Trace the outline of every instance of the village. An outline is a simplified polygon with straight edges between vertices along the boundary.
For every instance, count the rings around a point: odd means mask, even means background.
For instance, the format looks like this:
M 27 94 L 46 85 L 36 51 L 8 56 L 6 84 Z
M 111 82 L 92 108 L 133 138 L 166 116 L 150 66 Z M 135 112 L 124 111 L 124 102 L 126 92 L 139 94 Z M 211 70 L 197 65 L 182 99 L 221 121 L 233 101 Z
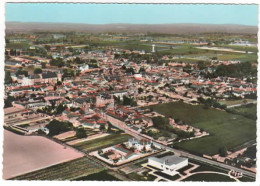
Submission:
M 216 57 L 208 58 L 197 63 L 188 62 L 184 59 L 200 60 L 200 56 L 193 56 L 187 53 L 181 57 L 177 55 L 158 53 L 167 50 L 175 50 L 169 43 L 199 46 L 193 50 L 204 51 L 216 50 L 215 44 L 210 43 L 207 39 L 197 39 L 162 42 L 144 34 L 123 36 L 116 34 L 102 34 L 98 37 L 106 38 L 101 42 L 112 42 L 108 46 L 90 44 L 86 42 L 72 43 L 69 38 L 71 33 L 61 33 L 49 34 L 33 33 L 22 35 L 9 35 L 5 53 L 5 117 L 4 128 L 9 131 L 27 136 L 43 136 L 55 141 L 83 152 L 112 167 L 121 166 L 130 162 L 149 157 L 148 163 L 155 167 L 152 172 L 159 168 L 156 163 L 169 162 L 170 167 L 174 161 L 180 163 L 180 166 L 162 169 L 163 174 L 173 177 L 178 174 L 177 170 L 187 166 L 191 168 L 187 158 L 174 155 L 162 160 L 152 156 L 153 155 L 185 143 L 205 139 L 213 134 L 213 132 L 198 124 L 198 121 L 190 121 L 178 114 L 168 112 L 161 112 L 157 107 L 169 104 L 175 104 L 181 107 L 202 107 L 206 112 L 214 110 L 219 113 L 239 114 L 233 108 L 251 106 L 256 104 L 257 85 L 256 64 L 232 59 L 223 60 Z M 213 154 L 205 152 L 194 152 L 205 158 L 238 167 L 248 171 L 255 172 L 255 158 L 247 155 L 247 148 L 255 145 L 253 138 L 248 147 L 243 146 L 239 149 L 215 147 Z M 137 39 L 141 43 L 146 43 L 144 49 L 124 49 L 113 45 L 114 42 L 130 42 Z M 229 72 L 234 70 L 242 72 L 230 76 Z M 29 44 L 27 48 L 18 47 L 22 43 Z M 247 118 L 254 119 L 254 116 L 241 114 Z M 171 179 L 162 176 L 162 180 L 166 181 Z M 245 55 L 253 55 L 253 52 L 245 52 Z M 230 46 L 234 45 L 236 41 L 230 41 Z M 240 53 L 231 49 L 229 53 Z M 80 38 L 85 33 L 77 33 Z M 233 171 L 231 174 L 242 175 Z M 180 180 L 187 178 L 180 175 Z M 90 38 L 95 36 L 87 35 L 86 37 Z M 189 150 L 191 154 L 195 151 Z M 49 39 L 49 43 L 44 42 Z M 216 49 L 221 51 L 221 47 Z M 222 52 L 227 52 L 224 48 Z M 160 175 L 156 180 L 160 180 Z

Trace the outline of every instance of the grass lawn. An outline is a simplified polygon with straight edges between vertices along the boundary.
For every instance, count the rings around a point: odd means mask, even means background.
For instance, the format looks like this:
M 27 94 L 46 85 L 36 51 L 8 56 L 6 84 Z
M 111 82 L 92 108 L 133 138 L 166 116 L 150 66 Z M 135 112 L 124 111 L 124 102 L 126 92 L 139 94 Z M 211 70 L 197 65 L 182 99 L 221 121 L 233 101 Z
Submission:
M 212 165 L 201 162 L 196 160 L 190 159 L 189 158 L 189 162 L 200 165 L 199 167 L 194 170 L 191 171 L 191 173 L 193 173 L 203 171 L 211 171 L 224 173 L 228 173 L 229 170 L 219 168 L 219 167 L 212 166 Z M 200 175 L 194 175 L 194 177 L 190 177 L 184 180 L 185 181 L 216 181 L 225 181 L 225 176 L 214 174 L 213 173 L 214 177 L 216 175 L 221 177 L 222 176 L 223 178 L 220 178 L 218 177 L 219 180 L 211 180 L 211 176 L 209 180 L 205 180 L 204 177 L 206 174 L 203 176 L 204 175 L 198 176 Z M 251 182 L 256 181 L 252 178 L 243 176 L 243 177 L 239 179 L 240 181 L 245 182 Z M 203 179 L 204 180 L 199 180 L 199 179 Z M 193 179 L 195 179 L 196 180 L 191 180 Z M 222 179 L 224 178 L 224 180 Z M 229 179 L 228 177 L 227 179 Z M 190 180 L 188 180 L 189 178 Z
M 113 176 L 109 174 L 108 174 L 106 170 L 103 170 L 103 171 L 96 173 L 86 176 L 81 177 L 74 180 L 75 181 L 122 181 Z
M 243 176 L 243 177 L 238 179 L 242 182 L 255 182 L 255 179 L 253 179 L 248 177 Z
M 123 143 L 124 142 L 133 137 L 127 134 L 115 134 L 111 135 L 103 137 L 96 139 L 91 140 L 79 143 L 73 146 L 80 149 L 86 152 L 87 151 L 92 151 L 103 148 L 117 144 Z
M 228 176 L 218 174 L 204 173 L 200 173 L 202 174 L 198 174 L 190 176 L 187 178 L 181 181 L 200 181 L 215 182 L 213 181 L 218 182 L 232 182 L 236 181 Z
M 171 103 L 154 105 L 149 107 L 151 108 L 167 117 L 171 116 L 173 118 L 182 120 L 197 128 L 201 128 L 210 133 L 210 135 L 202 138 L 196 139 L 175 144 L 175 146 L 183 149 L 192 152 L 203 154 L 212 155 L 217 154 L 220 148 L 225 147 L 229 150 L 244 143 L 256 139 L 256 121 L 246 118 L 242 116 L 229 113 L 211 108 L 209 109 L 204 109 L 202 105 L 191 105 L 181 102 L 173 102 Z
M 228 173 L 229 170 L 220 168 L 215 166 L 213 166 L 209 164 L 199 161 L 191 159 L 189 159 L 189 162 L 192 163 L 199 165 L 200 166 L 190 172 L 193 173 L 203 171 L 211 171 L 224 173 Z

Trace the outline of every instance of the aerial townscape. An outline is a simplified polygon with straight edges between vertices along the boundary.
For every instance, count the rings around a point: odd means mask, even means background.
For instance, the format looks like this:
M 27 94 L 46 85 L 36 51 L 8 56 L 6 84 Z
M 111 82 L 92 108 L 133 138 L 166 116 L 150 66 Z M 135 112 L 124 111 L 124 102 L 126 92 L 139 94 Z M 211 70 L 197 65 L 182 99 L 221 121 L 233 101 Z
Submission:
M 88 25 L 66 24 L 6 22 L 5 48 L 4 113 L 4 125 L 3 180 L 64 180 L 77 181 L 81 180 L 114 181 L 195 181 L 254 182 L 256 178 L 256 133 L 257 81 L 257 27 L 251 26 L 231 25 L 228 31 L 227 25 L 219 25 L 219 31 L 215 31 L 214 25 L 203 25 L 210 29 L 195 29 L 200 25 L 166 25 L 167 29 L 163 29 L 164 25 L 146 26 L 125 24 L 105 25 Z

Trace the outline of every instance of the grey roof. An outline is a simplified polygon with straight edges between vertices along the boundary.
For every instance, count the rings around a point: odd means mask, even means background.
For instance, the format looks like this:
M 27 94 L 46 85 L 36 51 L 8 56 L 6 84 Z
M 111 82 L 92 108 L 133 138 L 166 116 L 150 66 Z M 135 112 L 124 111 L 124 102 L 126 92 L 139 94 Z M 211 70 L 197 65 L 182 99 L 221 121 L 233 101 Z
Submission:
M 183 158 L 178 156 L 173 155 L 167 156 L 160 158 L 152 157 L 148 158 L 152 160 L 160 163 L 162 164 L 166 163 L 165 164 L 170 166 L 176 164 L 180 163 L 186 160 L 187 160 L 187 158 Z

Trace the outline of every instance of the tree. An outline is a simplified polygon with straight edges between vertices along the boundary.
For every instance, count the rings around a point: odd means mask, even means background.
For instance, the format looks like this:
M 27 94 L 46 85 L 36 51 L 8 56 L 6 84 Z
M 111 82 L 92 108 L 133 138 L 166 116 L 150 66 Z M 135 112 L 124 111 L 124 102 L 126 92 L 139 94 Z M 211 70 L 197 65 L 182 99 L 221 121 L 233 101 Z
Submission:
M 143 88 L 138 88 L 138 92 L 140 95 L 143 91 Z
M 139 70 L 139 73 L 144 73 L 145 71 L 145 70 L 142 66 Z
M 22 68 L 20 68 L 16 71 L 15 75 L 16 73 L 16 76 L 23 75 L 27 77 L 28 77 L 28 71 L 22 70 Z
M 42 69 L 40 68 L 35 68 L 34 70 L 34 74 L 41 74 L 42 73 Z
M 87 136 L 86 132 L 84 128 L 77 128 L 76 130 L 76 134 L 77 138 L 83 138 L 87 137 Z
M 84 61 L 83 61 L 78 57 L 76 57 L 74 61 L 75 63 L 80 64 L 84 63 Z
M 131 99 L 129 97 L 125 96 L 123 96 L 123 105 L 130 105 L 131 103 Z
M 73 124 L 70 122 L 64 122 L 60 121 L 53 119 L 55 120 L 52 120 L 49 124 L 45 125 L 47 126 L 45 127 L 49 129 L 49 133 L 48 135 L 52 136 L 57 135 L 63 132 L 66 132 L 73 129 Z
M 123 70 L 126 70 L 126 66 L 124 64 L 122 67 Z
M 12 83 L 12 80 L 10 71 L 5 71 L 5 84 L 9 84 Z
M 51 60 L 50 63 L 51 66 L 56 66 L 60 67 L 64 66 L 64 62 L 63 62 L 62 58 L 61 58 L 57 57 L 59 58 L 53 59 Z
M 62 104 L 62 103 L 60 104 L 59 104 L 56 110 L 56 115 L 58 115 L 62 113 L 67 107 L 68 106 Z
M 151 102 L 153 97 L 154 96 L 151 95 L 147 96 L 149 102 Z
M 99 130 L 104 131 L 106 129 L 104 124 L 101 124 Z
M 46 45 L 43 47 L 47 50 L 50 50 L 51 46 L 50 48 L 50 45 Z
M 15 101 L 15 98 L 11 96 L 8 96 L 7 99 L 4 100 L 4 108 L 12 107 L 12 102 Z
M 135 72 L 133 68 L 131 67 L 126 69 L 126 73 L 128 73 L 135 74 Z
M 45 62 L 41 62 L 41 64 L 42 68 L 46 68 L 46 63 Z
M 203 61 L 198 62 L 198 65 L 197 65 L 200 70 L 202 70 L 206 68 L 207 67 L 207 63 Z
M 227 151 L 226 147 L 221 147 L 219 150 L 219 154 L 221 157 L 225 157 L 227 155 Z
M 112 128 L 111 130 L 112 125 L 109 121 L 108 124 L 107 132 L 110 133 L 112 132 Z
M 156 117 L 154 117 L 152 118 L 153 124 L 154 127 L 160 129 L 166 129 L 166 123 L 165 118 L 164 118 L 160 116 Z

